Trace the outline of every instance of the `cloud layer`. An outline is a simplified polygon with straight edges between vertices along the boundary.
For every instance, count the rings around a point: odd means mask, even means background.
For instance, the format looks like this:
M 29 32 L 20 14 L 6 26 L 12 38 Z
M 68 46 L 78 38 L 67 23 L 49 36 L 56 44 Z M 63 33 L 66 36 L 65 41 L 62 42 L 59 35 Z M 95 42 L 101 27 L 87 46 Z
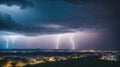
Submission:
M 111 32 L 112 31 L 119 32 L 118 30 L 120 23 L 119 24 L 120 18 L 120 12 L 119 14 L 120 8 L 116 6 L 120 6 L 118 3 L 118 1 L 108 0 L 90 0 L 63 0 L 63 1 L 60 2 L 66 2 L 71 3 L 77 8 L 73 11 L 73 13 L 67 16 L 56 19 L 53 20 L 55 21 L 42 22 L 44 21 L 39 21 L 39 23 L 37 23 L 33 22 L 33 23 L 28 25 L 22 24 L 15 22 L 10 14 L 0 14 L 0 30 L 12 31 L 13 32 L 33 35 L 46 34 L 51 34 L 70 32 L 79 31 L 87 29 L 93 29 L 93 28 L 97 30 L 106 29 Z M 32 0 L 0 0 L 0 5 L 5 5 L 10 6 L 15 5 L 19 6 L 24 9 L 21 10 L 24 10 L 25 8 L 29 7 L 33 7 L 34 9 L 33 5 Z M 50 3 L 50 1 L 52 2 L 55 0 L 48 0 Z M 42 7 L 45 9 L 47 9 L 44 6 Z M 42 1 L 37 1 L 40 2 Z M 59 0 L 59 2 L 61 1 Z M 39 7 L 38 9 L 40 9 Z M 51 8 L 50 10 L 52 10 Z M 20 19 L 22 20 L 22 18 Z M 20 22 L 22 23 L 24 22 Z M 47 0 L 46 1 L 47 3 Z
M 48 25 L 50 24 L 44 25 L 40 24 L 42 25 L 28 25 L 28 26 L 16 23 L 12 18 L 10 15 L 6 14 L 0 14 L 0 30 L 11 31 L 11 32 L 20 33 L 26 35 L 39 35 L 48 34 L 63 33 L 67 32 L 71 32 L 75 31 L 69 28 L 65 28 L 64 26 L 52 24 Z
M 119 0 L 0 0 L 0 5 L 4 5 L 8 6 L 3 11 L 0 11 L 0 36 L 4 35 L 3 34 L 7 35 L 8 34 L 12 34 L 16 33 L 28 36 L 34 36 L 50 34 L 66 33 L 71 32 L 87 32 L 97 33 L 97 35 L 102 35 L 99 37 L 95 41 L 94 40 L 92 44 L 97 46 L 93 46 L 95 47 L 102 48 L 105 49 L 106 47 L 109 48 L 119 48 L 120 40 L 120 7 L 119 9 L 120 3 L 119 5 Z M 20 9 L 14 12 L 14 6 L 11 12 L 10 9 L 11 9 L 10 7 L 15 5 L 16 6 L 22 7 Z M 87 37 L 87 35 L 83 36 L 82 35 L 79 37 L 78 38 L 78 43 L 80 39 L 79 38 L 84 37 L 80 40 L 84 40 L 85 37 Z M 87 45 L 92 45 L 87 41 L 85 40 L 85 41 Z M 25 9 L 30 7 L 34 7 L 33 8 L 27 9 Z M 92 37 L 96 36 L 94 35 L 90 36 Z M 5 10 L 8 8 L 9 8 L 9 10 Z M 87 39 L 88 40 L 90 39 L 91 41 L 91 38 Z M 77 43 L 80 45 L 82 44 Z M 8 32 L 3 32 L 6 31 Z M 3 6 L 2 8 L 4 8 Z M 2 10 L 1 8 L 0 10 Z M 95 37 L 97 38 L 97 36 Z M 89 33 L 88 34 L 89 36 Z
M 21 9 L 23 9 L 29 7 L 33 7 L 33 3 L 29 0 L 0 0 L 0 5 L 4 5 L 11 6 L 16 5 L 21 7 Z

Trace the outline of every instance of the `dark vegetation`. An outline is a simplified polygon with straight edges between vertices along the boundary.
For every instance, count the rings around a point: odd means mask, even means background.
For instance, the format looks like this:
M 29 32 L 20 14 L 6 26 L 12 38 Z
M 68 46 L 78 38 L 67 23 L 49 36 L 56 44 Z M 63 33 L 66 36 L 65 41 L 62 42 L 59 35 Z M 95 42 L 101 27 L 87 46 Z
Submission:
M 96 58 L 84 58 L 80 59 L 74 59 L 66 61 L 62 61 L 52 62 L 42 63 L 44 64 L 31 65 L 25 66 L 28 67 L 120 67 L 120 62 L 109 61 L 101 60 L 100 60 Z

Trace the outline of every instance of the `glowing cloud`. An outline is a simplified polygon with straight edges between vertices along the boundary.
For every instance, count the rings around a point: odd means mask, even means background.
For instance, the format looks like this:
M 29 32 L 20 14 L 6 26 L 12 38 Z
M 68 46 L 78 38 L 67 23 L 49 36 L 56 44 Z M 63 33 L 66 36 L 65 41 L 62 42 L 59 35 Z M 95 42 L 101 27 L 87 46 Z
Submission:
M 11 13 L 9 12 L 13 13 L 12 12 L 16 13 L 21 12 L 21 10 L 19 6 L 11 6 L 11 7 L 4 5 L 0 5 L 0 9 L 3 9 L 1 10 L 0 11 L 6 13 Z
M 9 39 L 14 43 L 16 39 L 20 37 L 20 35 L 14 35 L 12 36 L 8 36 Z
M 80 48 L 76 46 L 80 46 L 82 47 L 86 46 L 83 44 L 86 44 L 86 40 L 89 44 L 89 41 L 91 44 L 93 40 L 94 41 L 95 38 L 99 36 L 97 32 L 82 31 L 82 32 L 69 33 L 59 34 L 47 35 L 31 36 L 26 36 L 18 34 L 13 34 L 7 35 L 9 34 L 3 35 L 0 36 L 1 37 L 5 40 L 5 47 L 6 49 L 15 48 L 28 48 L 30 49 L 37 48 L 41 49 L 39 48 L 44 49 L 42 48 L 46 49 L 47 46 L 47 49 L 54 49 L 52 48 L 58 49 L 69 48 L 75 50 L 73 49 L 77 49 Z

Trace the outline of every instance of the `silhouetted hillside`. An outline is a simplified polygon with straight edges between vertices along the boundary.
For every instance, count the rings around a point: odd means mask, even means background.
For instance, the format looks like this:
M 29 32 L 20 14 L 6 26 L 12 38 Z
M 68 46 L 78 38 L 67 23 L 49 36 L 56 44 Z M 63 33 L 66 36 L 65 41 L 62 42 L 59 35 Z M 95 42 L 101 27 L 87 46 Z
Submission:
M 101 60 L 93 58 L 85 58 L 81 59 L 71 60 L 65 61 L 51 62 L 40 64 L 35 65 L 31 65 L 29 66 L 29 65 L 25 67 L 119 67 L 120 67 L 120 63 L 119 65 L 120 62 L 106 61 Z

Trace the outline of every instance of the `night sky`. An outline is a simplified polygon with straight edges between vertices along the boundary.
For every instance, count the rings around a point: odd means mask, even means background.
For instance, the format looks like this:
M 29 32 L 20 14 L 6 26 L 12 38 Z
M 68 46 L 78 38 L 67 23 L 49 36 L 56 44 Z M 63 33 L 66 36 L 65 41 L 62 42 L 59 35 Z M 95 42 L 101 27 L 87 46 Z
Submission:
M 90 49 L 109 50 L 120 50 L 120 1 L 118 0 L 0 0 L 0 49 L 14 49 L 12 48 L 21 49 L 38 49 L 36 48 L 43 49 L 56 49 L 57 44 L 59 43 L 59 48 L 57 49 L 72 49 L 72 44 L 74 43 L 75 50 L 76 49 Z M 5 46 L 8 44 L 10 46 Z

